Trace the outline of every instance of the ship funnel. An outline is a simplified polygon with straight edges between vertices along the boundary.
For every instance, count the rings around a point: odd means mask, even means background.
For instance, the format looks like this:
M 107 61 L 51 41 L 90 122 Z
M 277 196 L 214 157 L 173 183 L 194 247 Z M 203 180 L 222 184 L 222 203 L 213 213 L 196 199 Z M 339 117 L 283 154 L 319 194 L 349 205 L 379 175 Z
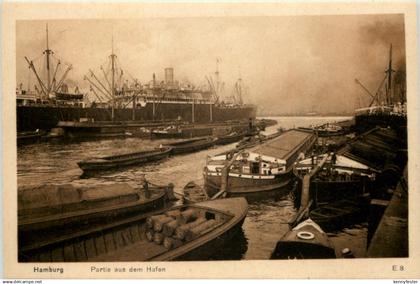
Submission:
M 174 72 L 173 68 L 165 68 L 165 83 L 168 85 L 172 85 L 174 81 Z

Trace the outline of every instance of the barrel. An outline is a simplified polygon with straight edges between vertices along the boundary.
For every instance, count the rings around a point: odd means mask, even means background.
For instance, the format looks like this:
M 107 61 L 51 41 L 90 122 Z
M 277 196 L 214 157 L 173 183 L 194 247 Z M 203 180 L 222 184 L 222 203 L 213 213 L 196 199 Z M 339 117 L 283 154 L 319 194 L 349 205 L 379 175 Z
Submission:
M 163 242 L 163 246 L 167 249 L 173 249 L 181 246 L 184 243 L 181 240 L 170 237 L 165 237 Z
M 146 239 L 150 242 L 152 242 L 153 241 L 154 231 L 150 229 L 147 229 L 146 232 Z
M 156 232 L 155 232 L 153 236 L 153 239 L 154 243 L 158 244 L 158 245 L 162 244 L 162 243 L 164 239 L 164 237 L 162 233 Z
M 175 238 L 182 240 L 184 239 L 186 234 L 189 229 L 199 225 L 207 221 L 206 220 L 205 218 L 200 218 L 196 220 L 196 221 L 182 225 L 176 228 L 175 233 Z
M 177 219 L 181 218 L 182 214 L 181 216 L 181 211 L 179 210 L 172 210 L 165 213 L 165 215 L 169 217 L 171 217 L 175 219 Z
M 196 210 L 192 208 L 186 210 L 181 213 L 182 217 L 186 223 L 193 221 L 194 221 L 198 218 L 198 214 Z
M 169 237 L 173 235 L 177 227 L 186 223 L 184 221 L 183 219 L 176 219 L 164 224 L 163 227 L 162 233 L 166 236 Z
M 199 225 L 189 229 L 186 234 L 185 236 L 185 240 L 188 241 L 194 240 L 204 233 L 208 231 L 207 230 L 215 226 L 216 225 L 216 221 L 213 219 L 200 224 Z
M 156 220 L 163 219 L 161 218 L 168 217 L 162 214 L 161 215 L 157 215 L 149 217 L 146 220 L 146 224 L 148 228 L 152 229 Z
M 153 230 L 156 232 L 161 232 L 163 228 L 163 225 L 174 220 L 172 217 L 164 216 L 165 217 L 154 220 Z

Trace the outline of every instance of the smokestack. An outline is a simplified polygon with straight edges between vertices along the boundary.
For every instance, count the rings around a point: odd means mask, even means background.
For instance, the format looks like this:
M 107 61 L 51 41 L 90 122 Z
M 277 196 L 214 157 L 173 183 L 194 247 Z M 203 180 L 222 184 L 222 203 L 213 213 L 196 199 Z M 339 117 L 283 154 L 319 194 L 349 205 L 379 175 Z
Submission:
M 168 85 L 172 85 L 174 80 L 174 73 L 173 68 L 169 67 L 170 68 L 165 68 L 165 83 Z
M 156 85 L 156 77 L 154 72 L 153 74 L 153 87 L 157 86 Z

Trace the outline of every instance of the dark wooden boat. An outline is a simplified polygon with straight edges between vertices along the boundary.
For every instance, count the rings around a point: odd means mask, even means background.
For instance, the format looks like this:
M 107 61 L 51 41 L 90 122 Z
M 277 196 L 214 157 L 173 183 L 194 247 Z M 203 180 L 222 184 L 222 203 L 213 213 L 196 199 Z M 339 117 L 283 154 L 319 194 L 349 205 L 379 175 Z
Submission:
M 79 167 L 83 170 L 85 176 L 99 171 L 103 171 L 107 170 L 116 169 L 123 167 L 138 165 L 142 165 L 148 163 L 160 160 L 167 158 L 170 154 L 172 149 L 169 147 L 164 147 L 152 150 L 136 152 L 119 155 L 109 156 L 104 157 L 92 158 L 79 162 L 78 163 Z
M 207 137 L 203 137 L 205 138 L 197 138 L 185 140 L 178 142 L 171 143 L 167 144 L 164 145 L 172 149 L 171 154 L 173 155 L 189 153 L 205 149 L 215 145 L 217 138 Z
M 173 185 L 163 186 L 147 186 L 147 189 L 143 188 L 136 189 L 126 184 L 111 184 L 92 187 L 77 187 L 70 185 L 46 185 L 41 187 L 19 190 L 18 199 L 18 228 L 20 233 L 27 234 L 19 240 L 23 241 L 34 236 L 27 235 L 29 231 L 64 228 L 78 228 L 86 224 L 91 225 L 102 222 L 107 222 L 113 219 L 128 215 L 160 209 L 169 203 L 169 201 L 174 199 L 173 192 Z
M 35 243 L 19 246 L 19 262 L 77 262 L 142 261 L 193 260 L 206 260 L 241 231 L 241 227 L 247 213 L 248 205 L 244 198 L 233 198 L 208 201 L 194 204 L 178 206 L 148 214 L 140 215 L 117 222 L 109 223 L 99 228 L 88 229 L 84 231 L 53 238 L 50 237 Z
M 159 129 L 155 129 L 151 131 L 151 137 L 154 138 L 159 139 L 178 138 L 182 138 L 183 136 L 182 129 L 178 127 L 172 126 L 168 127 L 167 127 Z
M 300 223 L 284 235 L 278 242 L 274 251 L 271 256 L 271 259 L 317 259 L 336 258 L 335 250 L 327 235 L 315 222 L 310 219 L 307 219 Z
M 375 181 L 375 177 L 378 172 L 368 166 L 344 156 L 335 154 L 334 163 L 330 154 L 325 163 L 311 179 L 310 186 L 310 196 L 314 201 L 314 205 L 318 202 L 323 202 L 336 201 L 345 198 L 354 198 L 369 192 Z M 304 176 L 317 166 L 317 162 L 325 158 L 328 154 L 321 154 L 299 161 L 295 166 L 293 172 L 301 184 Z
M 41 139 L 41 140 L 45 141 L 58 140 L 64 138 L 65 138 L 65 134 L 64 129 L 57 127 L 56 128 L 52 128 L 47 134 L 42 136 Z
M 40 140 L 42 135 L 44 134 L 43 132 L 38 129 L 36 131 L 32 131 L 18 132 L 17 135 L 17 145 L 22 145 L 34 143 Z
M 345 135 L 349 133 L 350 129 L 344 128 L 337 124 L 326 123 L 326 124 L 321 125 L 313 127 L 301 127 L 297 128 L 299 129 L 306 132 L 315 133 L 320 137 L 328 137 Z
M 364 195 L 354 199 L 345 199 L 329 203 L 323 205 L 318 203 L 318 207 L 310 212 L 310 218 L 314 220 L 322 229 L 328 232 L 331 231 L 339 230 L 345 227 L 362 222 L 366 220 L 368 211 L 368 207 L 370 199 L 368 195 Z
M 183 189 L 183 196 L 184 204 L 189 204 L 209 200 L 209 198 L 206 194 L 204 188 L 198 185 L 193 181 L 189 182 Z
M 232 143 L 237 142 L 243 138 L 245 134 L 243 133 L 233 132 L 226 135 L 218 136 L 217 137 L 216 144 L 219 145 L 223 145 Z

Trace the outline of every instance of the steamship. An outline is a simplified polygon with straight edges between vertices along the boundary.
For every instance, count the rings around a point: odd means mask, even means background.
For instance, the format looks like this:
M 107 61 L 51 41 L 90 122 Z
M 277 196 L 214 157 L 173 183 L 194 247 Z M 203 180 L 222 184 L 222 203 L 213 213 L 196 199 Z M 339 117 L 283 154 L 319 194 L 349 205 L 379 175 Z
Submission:
M 37 72 L 34 62 L 26 58 L 30 70 L 36 79 L 35 91 L 23 90 L 22 84 L 16 90 L 17 132 L 32 131 L 36 129 L 48 130 L 57 126 L 59 122 L 75 123 L 82 121 L 93 121 L 97 123 L 123 123 L 165 121 L 175 121 L 199 123 L 218 122 L 256 118 L 256 106 L 244 104 L 242 100 L 242 93 L 241 78 L 235 85 L 234 96 L 228 101 L 220 99 L 220 87 L 224 85 L 218 80 L 219 71 L 215 71 L 215 81 L 211 76 L 206 77 L 209 86 L 197 87 L 188 83 L 181 83 L 175 80 L 173 67 L 165 68 L 165 80 L 159 82 L 153 73 L 153 79 L 149 82 L 142 84 L 136 80 L 130 83 L 123 76 L 123 70 L 118 63 L 117 56 L 112 52 L 110 59 L 111 70 L 104 70 L 101 65 L 101 76 L 96 75 L 91 69 L 84 79 L 90 86 L 90 92 L 96 99 L 88 104 L 86 94 L 80 93 L 77 87 L 74 93 L 69 92 L 69 88 L 65 83 L 65 79 L 72 66 L 68 65 L 66 70 L 60 70 L 61 62 L 53 56 L 54 52 L 48 46 L 48 27 L 47 25 L 46 49 L 44 53 L 46 58 L 46 80 L 42 80 L 40 76 L 41 72 Z M 63 73 L 62 77 L 58 78 L 59 73 Z
M 377 126 L 384 127 L 390 126 L 396 129 L 401 130 L 401 134 L 406 135 L 407 119 L 406 81 L 406 76 L 404 70 L 394 70 L 392 64 L 392 46 L 390 44 L 388 64 L 384 77 L 375 93 L 370 92 L 360 81 L 356 79 L 356 83 L 358 83 L 371 98 L 371 101 L 368 107 L 360 108 L 355 110 L 355 129 L 361 133 L 369 130 Z

